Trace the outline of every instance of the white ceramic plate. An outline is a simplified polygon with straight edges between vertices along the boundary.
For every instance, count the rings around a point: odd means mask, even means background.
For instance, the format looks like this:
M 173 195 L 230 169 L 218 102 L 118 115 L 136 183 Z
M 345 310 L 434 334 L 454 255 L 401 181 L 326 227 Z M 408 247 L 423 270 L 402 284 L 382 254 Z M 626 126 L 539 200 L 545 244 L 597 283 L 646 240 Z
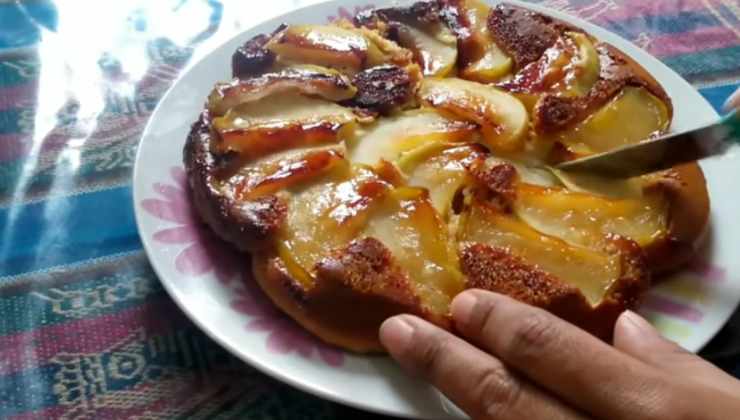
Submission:
M 405 417 L 442 418 L 453 416 L 454 408 L 432 388 L 408 378 L 388 358 L 359 356 L 343 352 L 320 343 L 274 309 L 260 292 L 241 279 L 248 276 L 246 258 L 233 253 L 197 223 L 186 198 L 182 160 L 182 148 L 191 123 L 198 115 L 208 94 L 215 82 L 230 79 L 230 56 L 242 42 L 256 34 L 270 32 L 280 23 L 322 23 L 334 16 L 350 16 L 368 4 L 360 0 L 341 0 L 303 8 L 264 23 L 232 39 L 191 66 L 169 90 L 152 116 L 141 142 L 134 172 L 134 196 L 136 217 L 141 237 L 152 264 L 168 292 L 184 311 L 210 336 L 234 354 L 264 372 L 311 393 L 360 408 Z M 692 267 L 651 291 L 643 311 L 664 334 L 689 350 L 697 351 L 721 328 L 740 300 L 740 258 L 740 225 L 737 221 L 740 205 L 733 180 L 740 179 L 740 160 L 736 149 L 725 156 L 708 160 L 702 164 L 708 179 L 713 207 L 711 217 L 712 227 L 705 252 Z M 694 88 L 659 61 L 620 37 L 581 20 L 536 6 L 521 4 L 583 28 L 602 40 L 609 42 L 631 55 L 657 78 L 672 98 L 675 109 L 673 130 L 687 129 L 717 119 L 716 113 Z M 391 3 L 385 0 L 376 2 L 376 6 Z

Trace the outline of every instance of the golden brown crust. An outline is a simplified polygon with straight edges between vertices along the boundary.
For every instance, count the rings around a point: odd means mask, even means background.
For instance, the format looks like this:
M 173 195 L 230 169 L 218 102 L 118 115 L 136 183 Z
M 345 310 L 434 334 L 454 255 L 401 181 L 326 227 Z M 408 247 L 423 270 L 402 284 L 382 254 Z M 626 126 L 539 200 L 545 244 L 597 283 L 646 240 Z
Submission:
M 385 65 L 370 68 L 360 72 L 354 76 L 352 82 L 357 88 L 357 94 L 345 104 L 383 113 L 388 113 L 414 100 L 414 96 L 418 82 L 412 79 L 412 75 L 402 68 L 394 65 Z
M 605 340 L 610 340 L 613 332 L 613 326 L 620 313 L 629 308 L 634 308 L 649 285 L 649 278 L 644 269 L 644 264 L 632 249 L 623 255 L 623 276 L 617 280 L 607 295 L 596 307 L 592 307 L 581 292 L 576 288 L 530 264 L 502 248 L 477 243 L 464 246 L 460 253 L 460 262 L 462 271 L 467 277 L 466 288 L 477 288 L 505 294 L 526 303 L 543 308 L 597 336 Z
M 684 266 L 695 254 L 697 250 L 701 245 L 707 230 L 710 211 L 709 196 L 704 175 L 698 164 L 694 162 L 675 167 L 665 172 L 655 175 L 651 183 L 647 186 L 647 190 L 655 190 L 662 191 L 668 200 L 669 208 L 669 233 L 661 239 L 655 241 L 645 249 L 649 266 L 656 273 L 667 273 L 675 271 Z
M 218 174 L 226 170 L 219 157 L 213 154 L 211 149 L 214 135 L 211 129 L 210 118 L 207 111 L 203 111 L 199 120 L 192 127 L 184 148 L 184 161 L 192 200 L 197 212 L 206 224 L 221 238 L 233 244 L 241 250 L 252 251 L 266 247 L 271 243 L 286 214 L 285 204 L 276 196 L 269 195 L 248 201 L 237 201 L 225 195 L 217 188 Z
M 479 159 L 472 162 L 468 169 L 475 180 L 486 188 L 486 193 L 490 193 L 500 206 L 507 210 L 511 208 L 511 206 L 516 198 L 516 182 L 518 179 L 517 171 L 514 166 L 508 163 L 495 163 L 491 165 L 484 160 Z
M 579 31 L 580 30 L 544 15 L 522 8 L 506 4 L 501 4 L 492 9 L 488 19 L 488 28 L 495 42 L 514 59 L 515 69 L 521 69 L 540 58 L 544 52 L 554 44 L 560 35 L 565 29 Z

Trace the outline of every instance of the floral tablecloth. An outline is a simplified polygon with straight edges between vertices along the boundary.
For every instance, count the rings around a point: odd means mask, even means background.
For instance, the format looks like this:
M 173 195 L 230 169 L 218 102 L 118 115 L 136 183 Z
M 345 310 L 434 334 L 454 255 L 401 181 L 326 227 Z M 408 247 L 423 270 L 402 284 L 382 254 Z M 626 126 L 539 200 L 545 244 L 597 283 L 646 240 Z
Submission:
M 226 353 L 186 319 L 164 291 L 148 263 L 136 231 L 131 200 L 131 174 L 138 141 L 155 104 L 186 65 L 230 37 L 267 18 L 315 2 L 311 0 L 272 0 L 265 2 L 226 0 L 139 0 L 94 2 L 75 0 L 0 0 L 0 418 L 149 418 L 352 419 L 376 417 L 313 397 L 270 379 Z M 740 3 L 736 0 L 546 0 L 537 2 L 577 15 L 618 33 L 649 51 L 691 81 L 717 109 L 740 82 Z M 740 357 L 736 352 L 740 317 L 736 316 L 702 354 L 740 376 Z M 353 11 L 339 8 L 337 16 L 351 16 Z

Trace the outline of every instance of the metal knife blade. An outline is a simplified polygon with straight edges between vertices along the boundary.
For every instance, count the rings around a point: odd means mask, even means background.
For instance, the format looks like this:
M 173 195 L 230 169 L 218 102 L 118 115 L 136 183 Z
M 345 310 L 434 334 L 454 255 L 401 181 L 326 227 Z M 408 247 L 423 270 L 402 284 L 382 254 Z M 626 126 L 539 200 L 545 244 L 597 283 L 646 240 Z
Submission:
M 667 135 L 651 140 L 618 148 L 610 151 L 562 163 L 556 166 L 557 169 L 574 172 L 586 172 L 606 176 L 622 178 L 631 177 L 666 169 L 676 165 L 723 153 L 734 142 L 739 142 L 734 131 L 737 117 L 733 112 L 716 123 L 685 132 Z

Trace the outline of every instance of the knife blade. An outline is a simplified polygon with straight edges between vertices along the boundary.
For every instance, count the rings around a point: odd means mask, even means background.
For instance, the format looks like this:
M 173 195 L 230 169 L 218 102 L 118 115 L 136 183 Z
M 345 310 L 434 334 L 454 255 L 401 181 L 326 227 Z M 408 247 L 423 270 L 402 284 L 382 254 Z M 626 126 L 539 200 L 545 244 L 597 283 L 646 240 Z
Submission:
M 623 178 L 636 176 L 667 169 L 676 165 L 724 153 L 732 143 L 740 143 L 740 117 L 736 110 L 715 123 L 680 133 L 670 134 L 654 139 L 614 149 L 609 151 L 562 163 L 556 166 L 557 169 L 573 172 L 586 172 L 604 176 Z

